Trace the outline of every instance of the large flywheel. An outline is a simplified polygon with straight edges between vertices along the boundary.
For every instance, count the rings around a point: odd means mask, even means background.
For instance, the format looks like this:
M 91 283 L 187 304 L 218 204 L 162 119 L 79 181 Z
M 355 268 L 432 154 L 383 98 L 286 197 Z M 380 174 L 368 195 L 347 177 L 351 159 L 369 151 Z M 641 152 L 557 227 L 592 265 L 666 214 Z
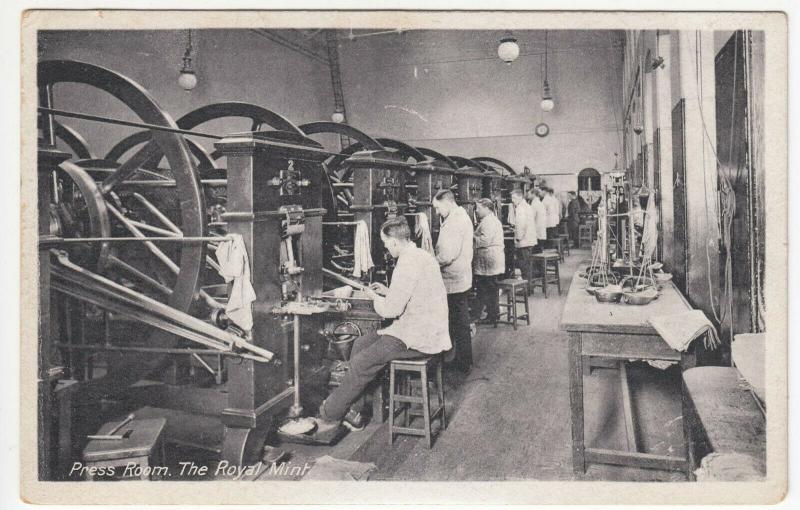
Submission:
M 59 237 L 73 241 L 60 246 L 56 266 L 71 264 L 90 275 L 130 291 L 156 306 L 160 303 L 179 312 L 189 312 L 196 300 L 205 263 L 206 246 L 203 241 L 206 230 L 204 199 L 190 151 L 175 122 L 140 85 L 120 74 L 95 65 L 72 61 L 43 61 L 38 65 L 39 115 L 45 141 L 53 145 L 58 137 L 77 155 L 90 158 L 63 162 L 54 171 L 54 188 L 50 210 L 52 230 Z M 76 87 L 96 96 L 100 91 L 111 97 L 92 104 L 125 105 L 125 119 L 135 117 L 138 125 L 153 126 L 150 140 L 127 159 L 113 164 L 93 158 L 85 141 L 58 127 L 54 117 L 71 117 L 90 122 L 120 124 L 119 119 L 59 109 L 59 92 L 62 87 L 68 88 L 66 96 L 75 97 Z M 117 334 L 123 342 L 165 348 L 176 344 L 178 336 L 138 321 L 119 324 Z M 146 170 L 157 157 L 166 161 L 174 187 L 174 198 L 167 207 L 155 199 L 148 188 L 138 189 L 133 183 L 143 179 L 153 179 L 153 172 Z M 115 360 L 112 381 L 115 386 L 124 387 L 158 366 L 162 360 L 159 356 L 140 356 Z M 90 334 L 103 328 L 89 327 Z
M 87 203 L 98 201 L 98 194 L 105 199 L 105 214 L 112 229 L 111 235 L 141 237 L 157 228 L 164 237 L 203 237 L 205 230 L 203 197 L 186 142 L 179 134 L 153 130 L 151 140 L 141 149 L 116 167 L 91 177 L 91 167 L 83 168 L 77 165 L 62 165 L 61 169 L 69 178 L 69 185 L 96 181 L 96 189 L 91 190 L 91 196 L 84 196 Z M 104 251 L 111 252 L 106 258 L 98 258 L 96 268 L 104 272 L 110 265 L 125 272 L 125 277 L 132 286 L 155 287 L 152 280 L 159 281 L 163 301 L 178 310 L 187 311 L 191 305 L 198 286 L 206 248 L 202 242 L 170 243 L 169 249 L 154 241 L 146 243 L 137 243 L 139 250 L 114 243 Z M 40 107 L 50 109 L 57 107 L 59 84 L 68 83 L 83 84 L 105 92 L 125 104 L 142 123 L 178 129 L 174 121 L 141 86 L 120 74 L 92 64 L 70 61 L 44 61 L 38 65 L 38 84 L 40 92 Z M 156 154 L 163 154 L 169 164 L 179 200 L 176 209 L 168 215 L 154 208 L 144 193 L 135 193 L 130 196 L 140 202 L 149 214 L 147 218 L 128 218 L 120 195 L 130 179 L 138 174 Z M 160 265 L 157 275 L 148 275 L 149 265 Z M 150 252 L 145 261 L 131 259 L 143 257 L 144 251 Z M 48 116 L 50 111 L 42 111 L 43 115 Z

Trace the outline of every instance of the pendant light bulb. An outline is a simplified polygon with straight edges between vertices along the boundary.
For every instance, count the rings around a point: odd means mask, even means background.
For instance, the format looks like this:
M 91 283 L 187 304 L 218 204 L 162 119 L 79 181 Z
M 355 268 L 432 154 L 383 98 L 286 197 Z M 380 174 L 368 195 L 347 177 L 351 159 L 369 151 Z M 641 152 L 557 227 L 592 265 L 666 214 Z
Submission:
M 182 59 L 182 64 L 178 80 L 178 83 L 184 90 L 189 91 L 195 88 L 198 82 L 197 77 L 193 68 L 191 52 L 192 53 L 191 31 L 189 30 L 187 44 L 184 55 Z
M 499 58 L 509 65 L 519 57 L 520 50 L 517 39 L 510 35 L 500 39 L 500 43 L 497 49 L 497 53 Z

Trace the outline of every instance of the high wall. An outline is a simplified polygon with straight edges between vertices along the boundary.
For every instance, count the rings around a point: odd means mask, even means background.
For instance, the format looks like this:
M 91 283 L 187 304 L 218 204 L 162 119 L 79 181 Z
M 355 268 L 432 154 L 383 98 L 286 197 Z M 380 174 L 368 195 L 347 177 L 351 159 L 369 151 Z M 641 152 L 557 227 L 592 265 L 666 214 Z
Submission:
M 392 137 L 442 152 L 470 157 L 491 156 L 501 159 L 520 172 L 527 165 L 535 174 L 561 174 L 547 180 L 558 189 L 576 189 L 578 180 L 572 176 L 588 166 L 605 173 L 614 167 L 614 152 L 622 152 L 618 128 L 620 124 L 621 54 L 616 31 L 549 31 L 548 78 L 556 105 L 554 111 L 543 113 L 540 108 L 543 76 L 544 31 L 514 31 L 521 50 L 519 59 L 507 66 L 497 57 L 496 50 L 502 31 L 429 31 L 425 30 L 340 41 L 343 81 L 349 122 L 370 134 Z M 550 126 L 549 136 L 542 138 L 535 136 L 534 127 L 543 120 Z
M 103 66 L 122 73 L 142 85 L 174 119 L 200 106 L 219 101 L 241 101 L 254 103 L 281 114 L 297 125 L 307 122 L 329 119 L 333 108 L 330 74 L 326 64 L 301 55 L 247 30 L 193 30 L 192 34 L 198 83 L 195 89 L 186 92 L 176 83 L 187 38 L 187 31 L 61 31 L 40 34 L 40 54 L 42 59 L 73 59 Z M 55 90 L 55 104 L 57 108 L 135 120 L 124 106 L 106 94 L 73 85 L 65 85 Z M 136 130 L 71 119 L 59 120 L 79 130 L 88 140 L 96 155 L 101 156 L 118 140 Z M 237 120 L 210 123 L 202 129 L 215 135 L 248 130 L 251 123 Z M 198 139 L 202 144 L 209 145 L 208 139 Z

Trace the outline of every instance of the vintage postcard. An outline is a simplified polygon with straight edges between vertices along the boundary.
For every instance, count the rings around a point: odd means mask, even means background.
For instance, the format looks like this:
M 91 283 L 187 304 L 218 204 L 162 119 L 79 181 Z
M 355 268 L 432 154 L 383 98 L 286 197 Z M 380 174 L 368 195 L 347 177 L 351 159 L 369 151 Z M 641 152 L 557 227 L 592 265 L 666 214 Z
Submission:
M 775 503 L 787 491 L 787 17 L 781 12 L 282 11 L 28 10 L 22 16 L 21 190 L 22 194 L 21 497 L 25 502 L 57 504 L 410 503 Z

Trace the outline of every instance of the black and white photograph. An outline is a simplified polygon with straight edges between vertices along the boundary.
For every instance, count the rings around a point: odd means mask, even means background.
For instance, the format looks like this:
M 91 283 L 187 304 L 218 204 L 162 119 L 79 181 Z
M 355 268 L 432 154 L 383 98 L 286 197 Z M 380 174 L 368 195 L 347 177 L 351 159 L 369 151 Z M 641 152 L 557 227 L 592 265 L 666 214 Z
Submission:
M 516 482 L 567 482 L 560 495 L 515 488 L 492 502 L 569 502 L 569 496 L 632 502 L 649 487 L 682 501 L 777 502 L 787 491 L 787 304 L 786 19 L 784 13 L 635 13 L 383 12 L 28 11 L 23 18 L 22 92 L 23 298 L 22 406 L 23 492 L 29 502 L 179 503 L 448 501 L 477 503 L 482 481 L 498 492 Z M 449 490 L 430 500 L 412 482 L 440 482 Z M 311 497 L 324 480 L 350 495 Z

